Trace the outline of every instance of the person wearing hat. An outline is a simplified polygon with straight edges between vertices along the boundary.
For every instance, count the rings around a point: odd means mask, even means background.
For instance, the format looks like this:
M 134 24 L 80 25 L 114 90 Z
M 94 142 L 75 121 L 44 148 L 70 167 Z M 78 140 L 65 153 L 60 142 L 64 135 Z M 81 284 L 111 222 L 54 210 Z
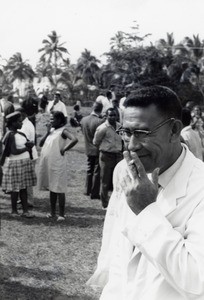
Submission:
M 22 117 L 20 112 L 16 111 L 6 116 L 6 123 L 8 130 L 4 137 L 2 141 L 4 146 L 4 150 L 1 159 L 1 166 L 3 166 L 3 170 L 2 189 L 5 193 L 9 193 L 11 196 L 11 202 L 12 210 L 11 214 L 14 216 L 18 216 L 17 204 L 18 196 L 21 198 L 23 212 L 21 216 L 29 218 L 34 216 L 28 212 L 27 193 L 27 187 L 36 185 L 36 177 L 32 161 L 32 155 L 31 150 L 34 145 L 34 143 L 28 140 L 25 134 L 19 131 L 22 126 Z
M 63 113 L 66 118 L 67 118 L 68 114 L 67 115 L 67 110 L 65 105 L 64 102 L 61 101 L 61 95 L 59 91 L 56 91 L 54 95 L 54 100 L 49 101 L 49 102 L 45 110 L 47 112 L 51 113 L 53 111 L 59 111 Z

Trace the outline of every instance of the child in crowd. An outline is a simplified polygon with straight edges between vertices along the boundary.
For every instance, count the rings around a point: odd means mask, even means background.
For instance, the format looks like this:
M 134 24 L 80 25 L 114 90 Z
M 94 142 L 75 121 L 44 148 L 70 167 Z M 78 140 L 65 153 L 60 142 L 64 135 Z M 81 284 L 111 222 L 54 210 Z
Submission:
M 81 125 L 81 121 L 83 117 L 83 115 L 81 113 L 80 106 L 79 104 L 75 104 L 73 108 L 74 110 L 73 118 L 72 116 L 70 119 L 70 125 L 73 127 L 80 127 Z
M 47 215 L 50 219 L 56 216 L 56 203 L 58 197 L 59 203 L 59 214 L 58 221 L 63 221 L 65 218 L 65 195 L 67 187 L 67 165 L 66 161 L 65 152 L 72 148 L 78 141 L 76 137 L 75 137 L 67 130 L 66 126 L 67 120 L 63 113 L 58 111 L 54 111 L 51 115 L 51 120 L 50 124 L 47 128 L 47 132 L 40 142 L 40 147 L 42 147 L 39 164 L 38 182 L 38 186 L 40 190 L 50 190 L 50 197 L 51 213 Z
M 36 185 L 36 177 L 34 169 L 32 162 L 32 148 L 35 144 L 33 142 L 28 140 L 25 134 L 19 131 L 22 126 L 22 118 L 21 113 L 16 111 L 6 116 L 6 123 L 9 130 L 8 130 L 3 139 L 4 148 L 1 159 L 1 164 L 3 168 L 2 190 L 11 195 L 11 200 L 12 210 L 11 214 L 14 216 L 18 216 L 17 205 L 18 196 L 20 196 L 21 201 L 23 210 L 23 214 L 20 216 L 28 218 L 35 216 L 28 212 L 27 193 L 27 188 Z

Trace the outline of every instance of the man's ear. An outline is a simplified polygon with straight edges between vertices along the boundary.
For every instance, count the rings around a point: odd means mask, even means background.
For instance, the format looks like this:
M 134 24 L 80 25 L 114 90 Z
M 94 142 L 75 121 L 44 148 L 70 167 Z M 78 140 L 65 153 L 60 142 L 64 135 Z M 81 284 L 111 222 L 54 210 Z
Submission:
M 173 122 L 171 130 L 171 142 L 174 142 L 178 140 L 179 138 L 180 140 L 180 133 L 183 127 L 183 125 L 181 121 L 177 119 Z

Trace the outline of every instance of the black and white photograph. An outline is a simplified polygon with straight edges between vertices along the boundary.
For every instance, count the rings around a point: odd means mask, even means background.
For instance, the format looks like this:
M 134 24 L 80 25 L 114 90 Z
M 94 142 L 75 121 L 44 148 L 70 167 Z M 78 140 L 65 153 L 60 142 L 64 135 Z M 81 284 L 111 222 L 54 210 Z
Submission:
M 0 0 L 1 13 L 0 22 L 0 277 L 0 300 L 204 300 L 204 4 L 203 0 L 14 0 Z

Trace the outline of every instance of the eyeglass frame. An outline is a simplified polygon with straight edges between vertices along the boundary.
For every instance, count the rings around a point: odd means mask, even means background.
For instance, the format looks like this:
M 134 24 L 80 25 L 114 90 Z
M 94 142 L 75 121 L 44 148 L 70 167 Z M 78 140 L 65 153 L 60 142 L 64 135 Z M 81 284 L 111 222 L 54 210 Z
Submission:
M 144 138 L 146 138 L 147 137 L 153 133 L 157 132 L 158 129 L 161 128 L 161 127 L 169 122 L 175 121 L 175 118 L 171 118 L 167 119 L 158 124 L 156 127 L 151 130 L 148 130 L 136 129 L 132 131 L 129 130 L 124 128 L 121 126 L 116 132 L 122 135 L 120 136 L 123 136 L 123 133 L 130 133 L 130 137 L 127 138 L 130 139 L 132 135 L 133 136 L 136 138 L 140 138 L 139 135 L 141 133 L 145 134 L 145 137 L 141 137 Z M 136 134 L 134 133 L 138 133 L 138 137 Z

